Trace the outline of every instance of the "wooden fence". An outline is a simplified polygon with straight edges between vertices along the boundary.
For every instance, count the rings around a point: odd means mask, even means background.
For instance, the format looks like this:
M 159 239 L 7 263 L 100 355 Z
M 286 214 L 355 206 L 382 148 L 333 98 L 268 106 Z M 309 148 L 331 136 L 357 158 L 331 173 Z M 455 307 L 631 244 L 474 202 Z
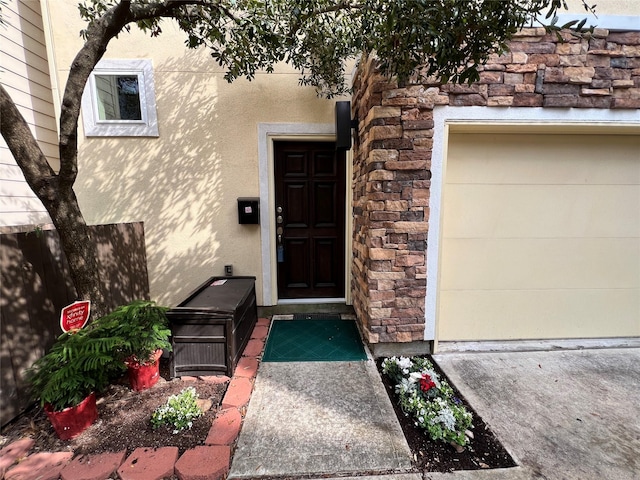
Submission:
M 60 326 L 60 313 L 62 308 L 76 300 L 75 290 L 70 280 L 67 262 L 61 250 L 57 232 L 51 228 L 0 234 L 0 325 L 1 329 L 0 350 L 0 425 L 4 425 L 24 410 L 29 404 L 28 392 L 24 380 L 24 370 L 47 351 L 62 332 Z M 138 222 L 126 224 L 100 225 L 89 227 L 98 246 L 98 263 L 106 297 L 113 308 L 136 299 L 149 299 L 149 292 L 143 224 Z

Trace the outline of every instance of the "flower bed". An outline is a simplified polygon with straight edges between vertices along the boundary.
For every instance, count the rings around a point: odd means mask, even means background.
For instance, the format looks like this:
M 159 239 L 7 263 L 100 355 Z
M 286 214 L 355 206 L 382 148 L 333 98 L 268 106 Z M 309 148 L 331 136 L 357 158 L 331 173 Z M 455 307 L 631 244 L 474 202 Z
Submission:
M 97 454 L 126 450 L 128 454 L 140 447 L 154 448 L 168 446 L 178 446 L 180 455 L 188 450 L 204 444 L 219 408 L 227 387 L 227 383 L 212 383 L 201 380 L 187 381 L 176 379 L 170 380 L 168 361 L 161 358 L 161 379 L 153 388 L 140 392 L 130 390 L 127 377 L 123 377 L 108 387 L 104 393 L 98 396 L 99 420 L 73 440 L 62 441 L 55 433 L 42 408 L 38 404 L 11 423 L 3 427 L 0 433 L 0 445 L 5 445 L 20 438 L 29 437 L 35 441 L 34 450 L 41 451 L 54 451 L 72 450 L 77 454 Z M 173 426 L 154 429 L 151 423 L 151 417 L 154 411 L 166 403 L 168 398 L 173 395 L 178 395 L 187 387 L 195 388 L 198 398 L 211 400 L 212 407 L 202 415 L 192 420 L 192 427 L 178 434 L 173 434 Z
M 440 440 L 464 447 L 468 443 L 469 437 L 468 432 L 473 418 L 471 413 L 467 411 L 461 400 L 455 396 L 453 390 L 446 380 L 441 379 L 428 359 L 421 357 L 408 358 L 395 356 L 384 360 L 382 364 L 383 372 L 391 378 L 396 385 L 395 391 L 398 395 L 401 408 L 406 414 L 410 415 L 418 426 L 426 430 L 432 440 Z
M 458 401 L 472 416 L 472 422 L 466 434 L 467 442 L 464 448 L 453 448 L 448 442 L 441 440 L 432 440 L 429 434 L 410 413 L 406 413 L 401 406 L 400 395 L 396 391 L 396 381 L 383 372 L 384 359 L 378 359 L 377 364 L 386 390 L 394 408 L 397 417 L 413 456 L 413 466 L 417 471 L 426 472 L 448 472 L 456 470 L 470 470 L 512 467 L 516 465 L 514 461 L 479 415 L 473 409 L 447 379 L 436 363 L 430 361 L 434 375 L 439 380 L 445 381 L 453 393 L 454 403 Z M 412 362 L 419 358 L 418 364 L 429 357 L 412 357 Z M 426 372 L 430 377 L 432 382 L 436 383 L 430 373 Z

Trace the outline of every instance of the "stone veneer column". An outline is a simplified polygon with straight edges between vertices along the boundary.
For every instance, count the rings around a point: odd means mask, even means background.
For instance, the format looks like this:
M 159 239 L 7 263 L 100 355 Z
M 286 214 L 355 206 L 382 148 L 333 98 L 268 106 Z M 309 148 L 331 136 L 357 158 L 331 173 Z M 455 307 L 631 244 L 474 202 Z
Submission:
M 408 342 L 422 340 L 424 335 L 424 309 L 426 289 L 426 267 L 425 261 L 430 177 L 431 141 L 433 125 L 432 112 L 426 105 L 418 105 L 418 92 L 410 92 L 415 87 L 400 89 L 376 73 L 374 63 L 370 60 L 362 65 L 355 82 L 354 109 L 359 121 L 358 137 L 360 141 L 355 150 L 354 163 L 354 233 L 353 296 L 354 306 L 370 343 L 387 342 Z
M 362 60 L 354 79 L 353 110 L 359 121 L 357 140 L 354 150 L 353 189 L 354 230 L 353 235 L 352 295 L 355 310 L 369 343 L 421 341 L 424 337 L 426 281 L 426 241 L 428 232 L 430 173 L 433 130 L 433 108 L 438 105 L 501 107 L 560 107 L 630 109 L 640 109 L 640 32 L 613 32 L 597 28 L 590 37 L 578 38 L 563 32 L 564 42 L 540 28 L 523 29 L 510 44 L 511 51 L 501 56 L 493 55 L 480 70 L 480 80 L 472 85 L 443 85 L 436 81 L 424 81 L 401 88 L 378 73 L 372 59 Z

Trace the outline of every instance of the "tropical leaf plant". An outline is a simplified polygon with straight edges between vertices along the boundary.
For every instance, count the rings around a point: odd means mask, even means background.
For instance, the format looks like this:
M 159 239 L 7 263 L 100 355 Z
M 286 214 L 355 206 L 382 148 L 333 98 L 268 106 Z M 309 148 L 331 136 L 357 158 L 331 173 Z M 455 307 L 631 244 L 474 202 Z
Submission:
M 77 405 L 92 392 L 100 392 L 113 380 L 125 371 L 125 361 L 132 359 L 143 364 L 158 349 L 171 349 L 169 338 L 171 333 L 165 312 L 167 308 L 156 305 L 154 302 L 138 300 L 119 307 L 111 313 L 92 322 L 83 329 L 63 333 L 57 340 L 48 353 L 38 360 L 27 370 L 26 377 L 31 389 L 32 398 L 40 402 L 42 406 L 49 403 L 55 412 Z

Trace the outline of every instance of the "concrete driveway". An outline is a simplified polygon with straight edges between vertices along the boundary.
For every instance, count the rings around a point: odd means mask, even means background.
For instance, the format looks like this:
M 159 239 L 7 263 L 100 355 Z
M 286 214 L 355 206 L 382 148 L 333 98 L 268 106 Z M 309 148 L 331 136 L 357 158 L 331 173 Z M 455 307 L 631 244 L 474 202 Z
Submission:
M 498 353 L 447 353 L 434 356 L 435 360 L 512 454 L 520 466 L 512 469 L 444 474 L 425 474 L 426 479 L 554 479 L 606 479 L 617 480 L 640 479 L 640 348 Z

